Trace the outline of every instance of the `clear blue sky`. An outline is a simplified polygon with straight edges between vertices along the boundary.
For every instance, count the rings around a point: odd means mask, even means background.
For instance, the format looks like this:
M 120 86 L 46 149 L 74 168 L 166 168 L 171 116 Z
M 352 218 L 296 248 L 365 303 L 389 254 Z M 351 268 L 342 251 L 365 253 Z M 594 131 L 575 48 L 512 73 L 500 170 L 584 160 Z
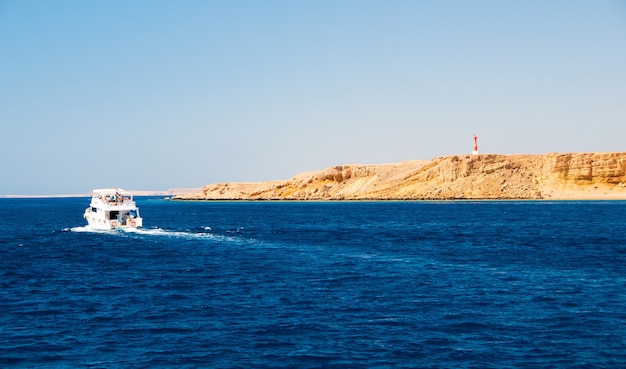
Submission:
M 522 153 L 626 151 L 626 1 L 386 1 L 164 1 L 0 0 L 0 194 L 44 194 L 87 193 L 93 188 L 113 186 L 131 189 L 162 190 L 177 187 L 197 187 L 216 182 L 286 179 L 298 173 L 343 164 L 377 164 L 472 152 L 472 133 L 478 133 L 481 153 Z

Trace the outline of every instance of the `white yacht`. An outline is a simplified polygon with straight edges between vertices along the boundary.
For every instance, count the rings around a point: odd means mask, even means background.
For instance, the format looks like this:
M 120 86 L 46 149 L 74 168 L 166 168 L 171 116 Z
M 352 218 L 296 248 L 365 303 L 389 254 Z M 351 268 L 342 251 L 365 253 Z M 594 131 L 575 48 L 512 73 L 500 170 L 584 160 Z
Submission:
M 142 219 L 139 214 L 139 210 L 134 200 L 133 195 L 126 191 L 118 188 L 111 189 L 99 189 L 93 190 L 90 207 L 85 210 L 84 217 L 92 228 L 105 230 L 119 228 L 142 228 Z

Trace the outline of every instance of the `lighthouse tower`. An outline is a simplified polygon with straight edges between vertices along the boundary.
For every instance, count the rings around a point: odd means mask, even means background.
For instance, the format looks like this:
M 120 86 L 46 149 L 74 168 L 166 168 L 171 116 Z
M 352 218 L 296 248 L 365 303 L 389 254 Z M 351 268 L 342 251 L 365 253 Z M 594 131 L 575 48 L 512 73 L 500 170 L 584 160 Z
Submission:
M 477 155 L 478 153 L 478 151 L 477 136 L 475 133 L 473 136 L 474 145 L 473 146 L 473 150 L 472 154 Z

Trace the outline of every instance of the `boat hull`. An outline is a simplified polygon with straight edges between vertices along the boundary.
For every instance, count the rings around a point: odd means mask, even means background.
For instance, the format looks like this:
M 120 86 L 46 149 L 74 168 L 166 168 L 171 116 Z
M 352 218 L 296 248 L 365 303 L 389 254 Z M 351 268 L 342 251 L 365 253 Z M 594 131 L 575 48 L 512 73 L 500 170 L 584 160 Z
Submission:
M 138 218 L 128 219 L 126 221 L 120 220 L 111 220 L 91 215 L 89 210 L 87 210 L 84 217 L 87 221 L 90 228 L 101 230 L 108 230 L 120 228 L 142 228 L 143 225 L 142 218 Z

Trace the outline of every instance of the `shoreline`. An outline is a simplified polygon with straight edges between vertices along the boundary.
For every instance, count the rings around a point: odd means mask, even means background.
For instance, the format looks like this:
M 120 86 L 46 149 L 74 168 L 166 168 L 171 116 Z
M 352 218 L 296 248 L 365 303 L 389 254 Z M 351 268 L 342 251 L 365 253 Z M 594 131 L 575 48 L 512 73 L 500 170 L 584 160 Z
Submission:
M 175 193 L 159 191 L 144 191 L 133 194 L 138 197 L 147 196 L 171 196 L 168 201 L 187 202 L 410 202 L 437 202 L 460 201 L 626 201 L 626 192 L 622 193 L 605 194 L 583 193 L 568 193 L 554 194 L 539 198 L 490 198 L 486 197 L 482 198 L 402 198 L 338 198 L 316 199 L 288 198 L 220 198 L 206 199 L 208 198 L 177 197 Z M 0 199 L 34 199 L 57 198 L 89 198 L 92 194 L 67 194 L 45 195 L 14 195 L 0 195 Z
M 25 199 L 48 198 L 76 198 L 89 197 L 92 195 L 88 194 L 68 194 L 46 195 L 21 195 L 10 194 L 6 195 L 0 195 L 0 199 Z
M 30 198 L 34 199 L 39 198 L 85 198 L 85 197 L 89 198 L 93 195 L 90 193 L 86 193 L 82 194 L 65 194 L 43 195 L 28 195 L 14 194 L 0 195 L 0 199 L 18 199 L 22 198 L 25 199 Z M 167 191 L 129 191 L 135 196 L 172 196 L 176 193 L 174 193 Z
M 168 199 L 168 201 L 179 202 L 242 202 L 269 202 L 277 203 L 281 202 L 288 203 L 295 203 L 346 202 L 356 203 L 361 202 L 439 202 L 497 202 L 522 201 L 553 202 L 580 201 L 587 201 L 591 202 L 598 201 L 626 201 L 626 195 L 622 197 L 610 197 L 592 196 L 582 197 L 574 196 L 570 197 L 546 198 L 448 198 L 450 199 L 437 198 L 417 199 L 413 198 L 399 199 L 367 199 L 363 198 L 357 199 L 223 199 L 177 198 Z

